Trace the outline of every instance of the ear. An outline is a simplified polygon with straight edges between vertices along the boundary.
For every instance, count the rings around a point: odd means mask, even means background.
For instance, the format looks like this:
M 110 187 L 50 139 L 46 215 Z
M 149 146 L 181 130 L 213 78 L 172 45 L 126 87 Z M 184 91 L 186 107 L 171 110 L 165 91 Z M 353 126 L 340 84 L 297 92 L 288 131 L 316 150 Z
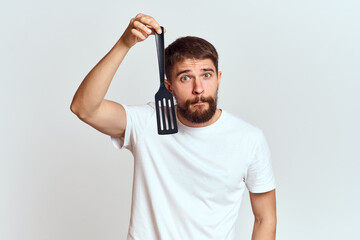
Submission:
M 219 88 L 221 81 L 222 72 L 220 70 L 218 73 L 218 88 Z
M 173 91 L 171 87 L 171 84 L 166 78 L 165 81 L 164 80 L 166 88 L 173 94 Z

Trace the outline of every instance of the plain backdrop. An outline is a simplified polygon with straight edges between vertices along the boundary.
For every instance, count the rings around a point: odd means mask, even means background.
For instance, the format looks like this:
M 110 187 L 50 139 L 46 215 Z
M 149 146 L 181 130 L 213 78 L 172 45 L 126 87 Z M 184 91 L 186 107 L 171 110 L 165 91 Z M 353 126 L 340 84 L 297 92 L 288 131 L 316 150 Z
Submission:
M 113 46 L 126 28 L 131 18 L 140 12 L 154 16 L 166 29 L 165 46 L 180 36 L 193 35 L 207 39 L 217 48 L 219 55 L 219 68 L 223 72 L 219 95 L 219 108 L 223 108 L 263 130 L 269 142 L 277 185 L 277 214 L 278 218 L 277 239 L 283 240 L 326 239 L 359 239 L 359 169 L 360 75 L 359 71 L 360 61 L 360 1 L 336 0 L 310 0 L 294 1 L 284 0 L 196 1 L 192 0 L 174 1 L 157 0 L 149 1 L 73 1 L 17 0 L 1 3 L 0 16 L 1 41 L 0 104 L 0 240 L 125 240 L 129 226 L 133 168 L 133 157 L 129 151 L 115 149 L 108 137 L 80 121 L 70 110 L 70 103 L 77 88 L 86 75 Z M 159 85 L 155 40 L 153 36 L 131 49 L 116 74 L 105 98 L 126 104 L 142 104 L 153 100 Z M 251 239 L 253 219 L 248 193 L 245 193 L 237 224 L 238 239 Z

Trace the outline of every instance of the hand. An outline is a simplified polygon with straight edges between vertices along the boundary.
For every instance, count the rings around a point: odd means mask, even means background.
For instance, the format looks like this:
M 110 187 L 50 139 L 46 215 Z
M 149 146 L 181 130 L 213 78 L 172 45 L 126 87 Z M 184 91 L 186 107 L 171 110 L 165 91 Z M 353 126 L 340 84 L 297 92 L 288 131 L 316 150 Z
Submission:
M 155 33 L 155 31 L 160 34 L 161 30 L 160 26 L 156 20 L 152 17 L 144 14 L 138 13 L 135 18 L 132 18 L 127 28 L 121 37 L 119 41 L 122 41 L 129 49 L 137 43 L 145 40 L 148 36 L 156 34 Z M 166 32 L 165 28 L 163 32 Z

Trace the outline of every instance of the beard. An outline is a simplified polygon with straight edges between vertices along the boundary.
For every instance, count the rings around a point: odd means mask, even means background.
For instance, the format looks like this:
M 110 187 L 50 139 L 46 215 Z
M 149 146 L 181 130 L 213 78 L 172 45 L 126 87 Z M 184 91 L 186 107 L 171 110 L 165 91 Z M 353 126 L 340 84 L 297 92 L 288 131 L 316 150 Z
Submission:
M 184 104 L 183 106 L 177 104 L 178 108 L 178 111 L 181 116 L 187 120 L 193 123 L 204 123 L 210 120 L 214 115 L 217 109 L 218 90 L 214 98 L 212 96 L 205 98 L 204 96 L 200 97 L 198 96 L 193 100 L 187 100 Z M 200 102 L 200 101 L 205 103 L 203 105 L 199 105 L 199 107 L 195 107 L 195 109 L 193 112 L 190 108 L 190 105 Z M 207 102 L 209 106 L 207 110 L 201 110 L 206 106 L 204 106 Z

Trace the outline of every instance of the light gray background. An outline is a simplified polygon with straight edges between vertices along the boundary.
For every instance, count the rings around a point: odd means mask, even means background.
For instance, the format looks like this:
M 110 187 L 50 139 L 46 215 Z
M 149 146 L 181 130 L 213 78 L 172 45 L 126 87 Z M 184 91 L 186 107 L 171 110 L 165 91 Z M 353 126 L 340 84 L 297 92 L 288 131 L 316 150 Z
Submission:
M 3 2 L 0 12 L 1 42 L 0 135 L 0 240 L 25 240 L 125 239 L 129 223 L 133 167 L 132 154 L 126 150 L 120 151 L 113 148 L 109 137 L 82 123 L 69 109 L 72 98 L 80 82 L 93 67 L 112 47 L 126 28 L 130 19 L 140 12 L 151 15 L 167 28 L 166 45 L 181 36 L 193 35 L 205 38 L 214 44 L 220 55 L 219 69 L 223 71 L 222 84 L 219 91 L 219 107 L 226 109 L 263 130 L 270 144 L 277 183 L 277 208 L 278 220 L 277 239 L 285 240 L 324 239 L 358 239 L 359 215 L 359 129 L 360 115 L 359 79 L 360 5 L 358 1 L 335 0 L 269 1 L 141 1 L 58 1 L 23 0 Z M 135 47 L 128 54 L 113 80 L 106 98 L 127 104 L 140 104 L 152 101 L 159 85 L 154 36 Z M 253 219 L 247 191 L 244 196 L 237 228 L 239 239 L 250 239 Z

